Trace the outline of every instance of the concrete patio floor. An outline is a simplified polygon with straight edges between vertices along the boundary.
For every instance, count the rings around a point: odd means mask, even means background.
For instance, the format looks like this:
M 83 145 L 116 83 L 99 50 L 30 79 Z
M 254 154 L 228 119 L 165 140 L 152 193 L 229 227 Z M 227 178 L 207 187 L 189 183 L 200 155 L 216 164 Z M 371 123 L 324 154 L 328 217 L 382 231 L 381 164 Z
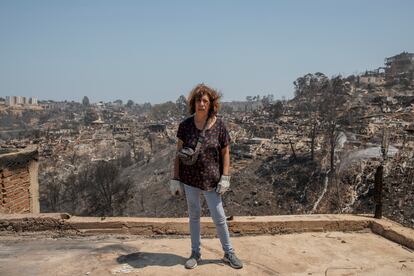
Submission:
M 218 238 L 202 238 L 202 256 L 203 260 L 199 266 L 193 270 L 186 270 L 183 265 L 190 252 L 189 236 L 146 237 L 129 235 L 99 235 L 83 237 L 62 237 L 56 238 L 36 233 L 5 234 L 0 236 L 0 275 L 18 276 L 23 275 L 414 275 L 414 251 L 373 233 L 368 229 L 363 231 L 353 232 L 316 232 L 236 237 L 232 237 L 233 246 L 244 263 L 244 268 L 240 270 L 233 269 L 222 262 L 222 251 Z

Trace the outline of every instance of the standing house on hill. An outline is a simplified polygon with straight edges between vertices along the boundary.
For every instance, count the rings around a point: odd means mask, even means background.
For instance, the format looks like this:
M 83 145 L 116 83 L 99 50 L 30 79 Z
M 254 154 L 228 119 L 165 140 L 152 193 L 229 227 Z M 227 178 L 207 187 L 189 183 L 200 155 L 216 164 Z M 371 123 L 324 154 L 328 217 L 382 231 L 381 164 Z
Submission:
M 399 82 L 403 78 L 407 78 L 413 85 L 414 79 L 414 53 L 403 52 L 399 54 L 385 59 L 385 66 L 386 64 L 385 73 L 385 78 L 386 82 L 390 84 L 395 82 L 395 81 Z

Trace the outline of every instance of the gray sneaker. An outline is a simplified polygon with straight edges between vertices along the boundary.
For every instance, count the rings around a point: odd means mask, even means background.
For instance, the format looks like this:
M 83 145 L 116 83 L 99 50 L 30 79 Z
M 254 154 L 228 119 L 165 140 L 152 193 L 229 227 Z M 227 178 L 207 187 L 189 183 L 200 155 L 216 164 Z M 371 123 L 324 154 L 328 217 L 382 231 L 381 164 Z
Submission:
M 224 258 L 223 256 L 223 260 L 226 264 L 227 263 L 233 268 L 237 269 L 241 269 L 243 266 L 243 264 L 241 260 L 236 257 L 235 253 L 225 253 Z
M 185 268 L 189 269 L 193 269 L 193 268 L 197 267 L 198 263 L 201 259 L 201 254 L 196 252 L 192 251 L 192 253 L 188 260 L 187 260 L 185 264 Z

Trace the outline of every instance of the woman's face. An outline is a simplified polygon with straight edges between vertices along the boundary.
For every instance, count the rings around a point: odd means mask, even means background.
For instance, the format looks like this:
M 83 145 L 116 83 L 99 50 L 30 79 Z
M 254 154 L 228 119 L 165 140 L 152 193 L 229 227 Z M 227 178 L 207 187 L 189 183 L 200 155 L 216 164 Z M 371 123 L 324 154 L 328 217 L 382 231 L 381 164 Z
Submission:
M 203 95 L 202 97 L 198 98 L 196 98 L 195 102 L 196 112 L 201 114 L 205 113 L 207 114 L 209 110 L 210 106 L 210 101 L 208 95 Z

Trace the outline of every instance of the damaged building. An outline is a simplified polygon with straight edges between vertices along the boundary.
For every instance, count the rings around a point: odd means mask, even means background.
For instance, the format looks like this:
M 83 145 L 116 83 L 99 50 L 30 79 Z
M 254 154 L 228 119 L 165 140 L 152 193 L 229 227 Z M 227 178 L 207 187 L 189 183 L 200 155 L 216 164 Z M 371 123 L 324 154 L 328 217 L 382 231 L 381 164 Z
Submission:
M 385 66 L 386 64 L 385 73 L 385 79 L 388 84 L 391 84 L 396 82 L 400 82 L 405 79 L 409 81 L 410 85 L 414 85 L 414 53 L 402 52 L 402 53 L 385 59 Z

